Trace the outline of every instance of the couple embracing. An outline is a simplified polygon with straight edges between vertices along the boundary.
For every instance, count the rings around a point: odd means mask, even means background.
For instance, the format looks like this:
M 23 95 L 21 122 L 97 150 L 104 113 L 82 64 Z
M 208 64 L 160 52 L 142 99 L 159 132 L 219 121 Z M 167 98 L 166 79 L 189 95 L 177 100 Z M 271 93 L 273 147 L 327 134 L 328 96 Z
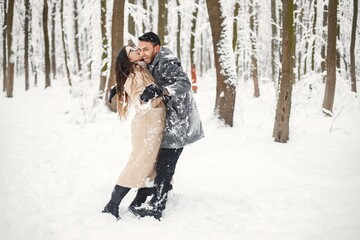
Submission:
M 128 107 L 133 107 L 136 113 L 131 122 L 132 150 L 128 161 L 118 179 L 111 195 L 111 199 L 104 208 L 103 212 L 109 213 L 119 219 L 119 204 L 132 187 L 138 189 L 135 197 L 129 207 L 129 211 L 140 217 L 150 216 L 160 220 L 162 213 L 166 206 L 168 192 L 173 188 L 171 182 L 175 171 L 176 165 L 184 147 L 204 137 L 204 133 L 196 104 L 191 91 L 191 83 L 181 66 L 179 59 L 174 56 L 170 49 L 161 46 L 159 37 L 154 32 L 148 32 L 139 37 L 139 48 L 126 46 L 121 49 L 116 60 L 116 79 L 117 85 L 112 89 L 109 99 L 118 93 L 118 111 L 121 119 L 125 119 Z M 144 204 L 149 196 L 149 202 Z

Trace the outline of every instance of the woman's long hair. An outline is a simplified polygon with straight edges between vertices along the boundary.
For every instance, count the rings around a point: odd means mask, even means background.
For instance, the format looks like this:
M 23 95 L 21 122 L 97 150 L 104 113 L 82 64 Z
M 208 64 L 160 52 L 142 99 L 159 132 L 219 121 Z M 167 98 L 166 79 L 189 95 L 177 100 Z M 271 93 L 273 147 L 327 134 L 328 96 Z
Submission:
M 128 106 L 129 98 L 128 94 L 125 92 L 124 85 L 129 75 L 133 73 L 133 64 L 135 63 L 130 62 L 126 52 L 126 46 L 124 46 L 119 52 L 116 59 L 115 71 L 116 73 L 117 90 L 118 98 L 118 112 L 121 119 L 125 119 Z

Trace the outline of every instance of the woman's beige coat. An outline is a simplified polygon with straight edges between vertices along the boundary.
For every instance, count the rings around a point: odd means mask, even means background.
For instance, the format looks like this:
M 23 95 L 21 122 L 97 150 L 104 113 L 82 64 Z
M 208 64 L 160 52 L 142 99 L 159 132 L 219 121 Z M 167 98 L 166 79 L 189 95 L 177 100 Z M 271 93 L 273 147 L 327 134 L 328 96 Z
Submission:
M 145 87 L 150 84 L 154 84 L 154 80 L 148 70 L 138 65 L 135 65 L 134 70 L 134 74 L 131 74 L 126 81 L 124 88 L 130 99 L 130 107 L 134 107 L 136 112 L 131 124 L 132 142 L 132 151 L 127 163 L 118 179 L 117 184 L 124 187 L 132 188 L 151 187 L 156 174 L 155 167 L 158 152 L 162 141 L 165 124 L 165 106 L 162 101 L 162 98 L 158 98 L 149 103 L 143 104 L 140 103 L 139 98 Z

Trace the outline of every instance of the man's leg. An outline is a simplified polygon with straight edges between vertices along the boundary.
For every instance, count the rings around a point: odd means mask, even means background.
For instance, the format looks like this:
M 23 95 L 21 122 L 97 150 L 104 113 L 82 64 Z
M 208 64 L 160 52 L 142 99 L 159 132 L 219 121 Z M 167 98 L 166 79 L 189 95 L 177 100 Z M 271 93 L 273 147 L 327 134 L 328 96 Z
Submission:
M 170 189 L 172 179 L 175 172 L 176 165 L 179 158 L 184 148 L 172 149 L 161 148 L 159 152 L 157 165 L 156 166 L 156 170 L 157 174 L 155 178 L 155 185 L 156 191 L 153 197 L 150 202 L 153 205 L 159 209 L 163 210 L 165 207 L 167 198 L 167 194 Z
M 167 198 L 167 194 L 170 189 L 172 177 L 174 175 L 177 162 L 184 148 L 172 149 L 160 148 L 157 161 L 156 170 L 157 174 L 155 178 L 155 187 L 156 191 L 155 191 L 154 195 L 150 201 L 151 209 L 130 209 L 133 213 L 142 217 L 147 216 L 153 216 L 160 220 L 162 211 L 165 209 L 166 205 Z

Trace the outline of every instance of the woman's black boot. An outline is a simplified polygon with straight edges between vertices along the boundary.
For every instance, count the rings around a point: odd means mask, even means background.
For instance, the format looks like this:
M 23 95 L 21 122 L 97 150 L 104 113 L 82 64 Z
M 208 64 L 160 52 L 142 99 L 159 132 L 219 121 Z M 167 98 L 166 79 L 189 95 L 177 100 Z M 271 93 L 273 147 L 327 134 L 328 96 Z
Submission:
M 103 213 L 109 213 L 116 217 L 118 219 L 120 219 L 119 214 L 119 207 L 120 203 L 127 193 L 129 192 L 130 188 L 123 187 L 118 185 L 116 185 L 113 190 L 110 201 L 108 203 L 104 208 Z

